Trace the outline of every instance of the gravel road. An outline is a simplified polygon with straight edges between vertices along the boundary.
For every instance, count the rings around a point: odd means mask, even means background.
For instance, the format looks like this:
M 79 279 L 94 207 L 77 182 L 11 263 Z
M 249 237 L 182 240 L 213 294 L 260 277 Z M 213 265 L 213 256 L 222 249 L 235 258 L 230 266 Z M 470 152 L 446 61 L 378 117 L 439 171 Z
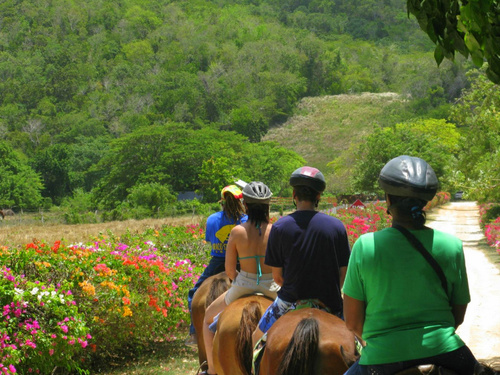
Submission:
M 500 363 L 500 255 L 492 248 L 488 246 L 479 225 L 479 217 L 478 208 L 475 202 L 450 202 L 428 214 L 427 226 L 453 234 L 463 241 L 471 298 L 471 302 L 468 307 L 464 323 L 456 330 L 460 336 L 467 344 L 478 360 L 483 360 L 490 363 Z

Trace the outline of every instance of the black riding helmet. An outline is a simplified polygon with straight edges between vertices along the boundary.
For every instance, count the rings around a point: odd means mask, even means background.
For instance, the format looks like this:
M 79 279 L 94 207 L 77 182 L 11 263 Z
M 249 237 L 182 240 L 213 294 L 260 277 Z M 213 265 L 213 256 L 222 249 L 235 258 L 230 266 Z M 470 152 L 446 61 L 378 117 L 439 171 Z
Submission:
M 320 193 L 324 191 L 326 187 L 325 179 L 322 173 L 317 169 L 313 167 L 305 166 L 300 168 L 299 168 L 293 172 L 290 178 L 290 184 L 292 187 L 299 186 L 307 186 Z
M 248 204 L 248 203 L 252 203 L 269 204 L 272 196 L 272 193 L 268 186 L 261 182 L 253 181 L 245 186 L 242 191 L 243 197 L 244 202 Z
M 424 160 L 420 158 L 403 155 L 390 160 L 382 169 L 379 176 L 379 186 L 388 194 L 397 196 L 417 198 L 426 201 L 430 201 L 435 196 L 438 186 L 438 180 L 435 173 L 430 165 Z

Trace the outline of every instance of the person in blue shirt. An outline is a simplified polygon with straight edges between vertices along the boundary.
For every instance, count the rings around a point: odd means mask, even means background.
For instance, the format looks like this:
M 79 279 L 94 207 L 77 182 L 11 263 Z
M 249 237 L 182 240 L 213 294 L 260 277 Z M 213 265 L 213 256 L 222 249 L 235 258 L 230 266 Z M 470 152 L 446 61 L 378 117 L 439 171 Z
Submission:
M 264 260 L 269 234 L 272 227 L 269 216 L 270 203 L 272 192 L 263 182 L 254 181 L 243 187 L 243 201 L 248 213 L 248 221 L 233 228 L 229 238 L 225 263 L 226 274 L 233 281 L 229 290 L 224 293 L 208 306 L 205 312 L 205 319 L 203 327 L 203 338 L 204 338 L 208 369 L 199 375 L 211 375 L 215 373 L 212 351 L 213 347 L 213 342 L 219 314 L 231 303 L 240 297 L 251 294 L 260 293 L 272 299 L 276 298 L 278 286 L 273 280 L 271 267 L 265 265 Z M 236 266 L 239 260 L 240 266 L 239 273 Z
M 196 291 L 207 278 L 225 270 L 225 260 L 226 250 L 229 234 L 234 227 L 247 221 L 248 217 L 245 213 L 245 209 L 241 201 L 242 197 L 242 191 L 235 185 L 228 185 L 222 189 L 220 202 L 222 210 L 209 216 L 206 223 L 206 229 L 205 240 L 211 244 L 211 258 L 209 263 L 195 285 L 188 293 L 188 305 L 190 313 L 193 298 Z M 191 321 L 189 336 L 184 343 L 187 345 L 196 345 L 197 341 L 194 326 Z

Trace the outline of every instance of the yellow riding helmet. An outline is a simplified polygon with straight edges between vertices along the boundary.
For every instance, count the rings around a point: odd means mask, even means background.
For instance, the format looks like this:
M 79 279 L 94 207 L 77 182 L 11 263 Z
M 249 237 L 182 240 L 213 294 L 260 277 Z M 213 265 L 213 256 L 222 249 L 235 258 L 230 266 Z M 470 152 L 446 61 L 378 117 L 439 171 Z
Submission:
M 229 193 L 234 196 L 233 197 L 237 199 L 241 199 L 243 197 L 242 192 L 238 186 L 234 185 L 229 185 L 225 187 L 224 187 L 221 192 L 221 202 L 222 200 L 223 202 L 225 193 Z

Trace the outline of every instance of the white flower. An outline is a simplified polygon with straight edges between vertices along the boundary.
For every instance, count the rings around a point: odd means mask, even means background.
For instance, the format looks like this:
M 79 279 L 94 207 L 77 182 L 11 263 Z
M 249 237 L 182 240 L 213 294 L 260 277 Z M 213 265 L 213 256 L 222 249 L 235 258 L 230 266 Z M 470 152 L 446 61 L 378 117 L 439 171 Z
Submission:
M 39 289 L 40 288 L 35 287 L 31 292 L 32 295 L 34 295 L 38 293 Z
M 14 289 L 15 293 L 19 295 L 21 295 L 25 292 L 24 291 L 23 289 L 15 288 Z

